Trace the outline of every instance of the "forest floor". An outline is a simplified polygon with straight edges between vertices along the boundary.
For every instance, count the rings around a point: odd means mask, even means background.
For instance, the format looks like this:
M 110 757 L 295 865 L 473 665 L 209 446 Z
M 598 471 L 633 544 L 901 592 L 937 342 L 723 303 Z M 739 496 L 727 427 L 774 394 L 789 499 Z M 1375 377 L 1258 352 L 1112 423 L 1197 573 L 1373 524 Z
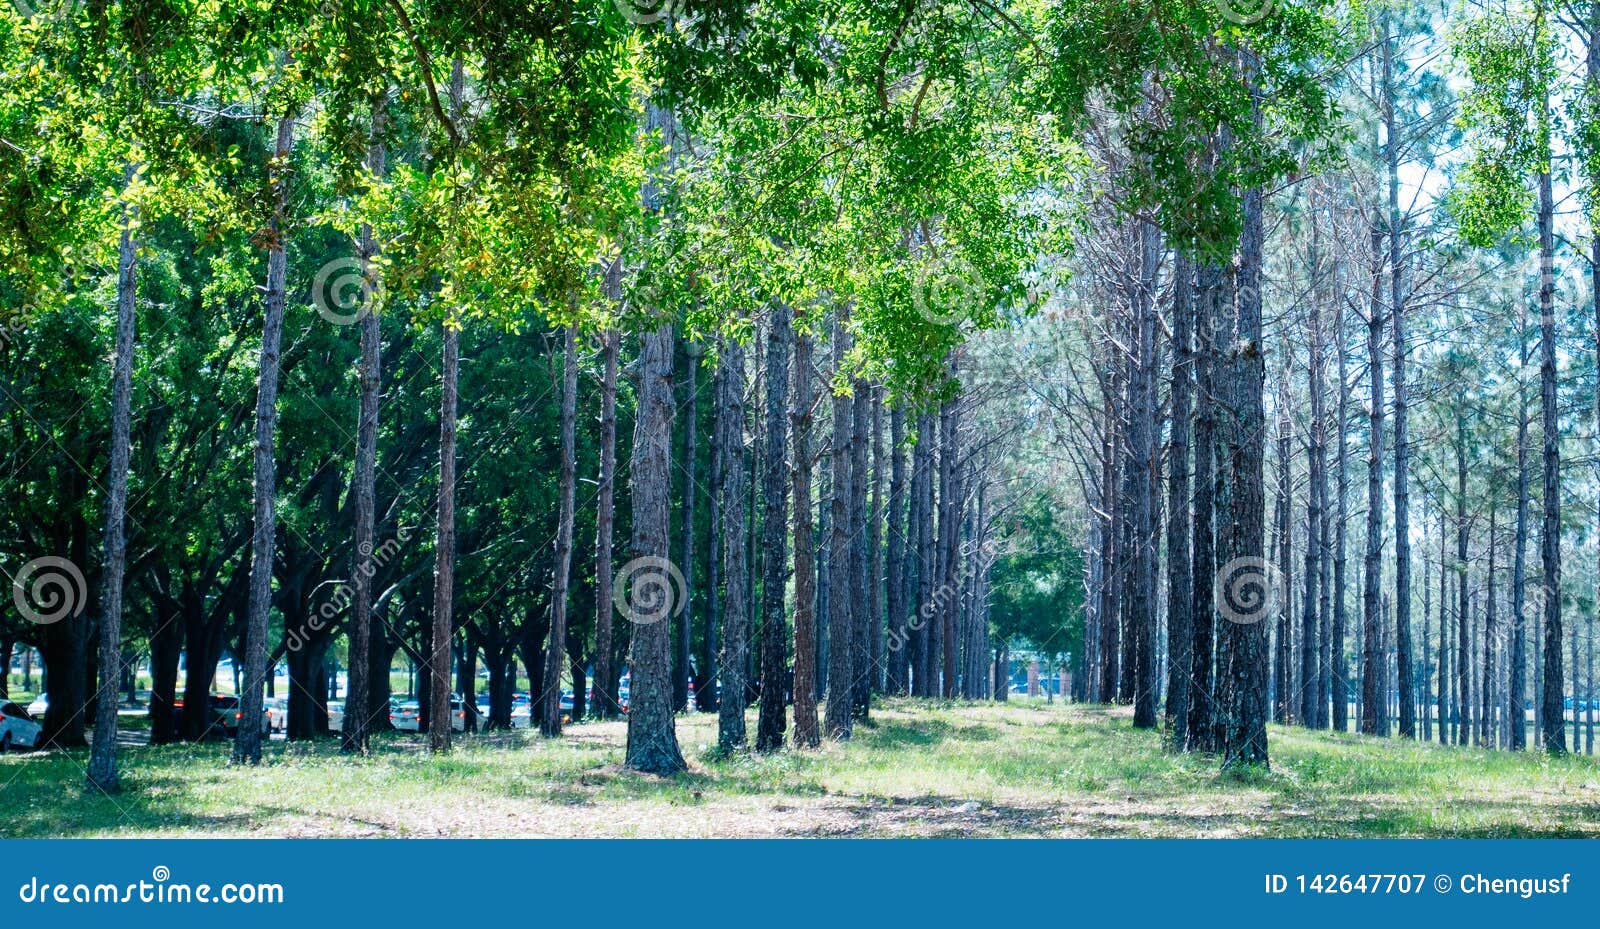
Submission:
M 811 753 L 715 756 L 715 714 L 680 716 L 678 732 L 691 771 L 674 779 L 642 776 L 621 769 L 625 723 L 572 725 L 556 743 L 527 731 L 463 737 L 450 757 L 429 758 L 416 735 L 385 736 L 369 759 L 341 758 L 335 741 L 269 744 L 266 763 L 254 770 L 230 767 L 222 744 L 125 749 L 121 762 L 127 789 L 116 797 L 83 790 L 85 753 L 60 752 L 0 757 L 0 837 L 96 836 L 655 837 L 925 836 L 930 837 L 1217 836 L 1600 836 L 1600 764 L 1588 757 L 1561 758 L 1271 728 L 1271 773 L 1222 775 L 1214 760 L 1164 753 L 1159 733 L 1133 731 L 1128 711 L 1018 700 L 1005 704 L 924 704 L 894 699 L 880 703 L 852 741 Z

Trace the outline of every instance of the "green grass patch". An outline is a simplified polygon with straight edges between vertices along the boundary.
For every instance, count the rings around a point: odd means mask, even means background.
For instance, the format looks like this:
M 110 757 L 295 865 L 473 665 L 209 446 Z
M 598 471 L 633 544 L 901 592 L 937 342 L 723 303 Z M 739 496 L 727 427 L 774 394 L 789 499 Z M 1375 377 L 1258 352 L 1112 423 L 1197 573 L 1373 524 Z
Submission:
M 639 775 L 622 769 L 625 723 L 576 724 L 558 741 L 526 731 L 461 737 L 449 756 L 429 757 L 415 734 L 382 736 L 368 758 L 342 757 L 334 740 L 269 744 L 261 767 L 230 766 L 225 743 L 123 749 L 124 792 L 112 797 L 84 788 L 84 751 L 0 757 L 4 804 L 0 837 L 191 835 L 316 836 L 815 836 L 1600 836 L 1600 771 L 1592 758 L 1519 754 L 1272 727 L 1272 770 L 1224 774 L 1214 758 L 1168 753 L 1158 732 L 1135 731 L 1125 710 L 1018 701 L 1003 705 L 888 701 L 875 707 L 873 724 L 858 727 L 853 740 L 811 752 L 718 754 L 714 714 L 680 716 L 678 734 L 691 770 L 671 779 Z

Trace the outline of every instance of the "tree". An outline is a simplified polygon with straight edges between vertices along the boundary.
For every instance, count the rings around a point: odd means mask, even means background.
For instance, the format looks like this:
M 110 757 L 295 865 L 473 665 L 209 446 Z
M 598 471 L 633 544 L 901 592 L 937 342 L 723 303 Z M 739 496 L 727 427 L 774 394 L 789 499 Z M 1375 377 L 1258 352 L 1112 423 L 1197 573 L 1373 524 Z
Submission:
M 760 639 L 760 711 L 756 747 L 759 752 L 779 751 L 784 744 L 786 692 L 788 688 L 788 631 L 785 613 L 785 587 L 787 576 L 788 469 L 789 465 L 786 420 L 788 414 L 790 359 L 794 337 L 791 309 L 780 301 L 772 306 L 766 355 L 765 450 L 762 489 L 763 570 Z
M 542 699 L 544 703 L 541 730 L 546 737 L 561 735 L 561 685 L 567 654 L 567 618 L 573 541 L 576 473 L 577 336 L 575 325 L 569 325 L 565 327 L 562 369 L 560 506 L 556 543 L 554 583 L 552 593 L 550 639 Z

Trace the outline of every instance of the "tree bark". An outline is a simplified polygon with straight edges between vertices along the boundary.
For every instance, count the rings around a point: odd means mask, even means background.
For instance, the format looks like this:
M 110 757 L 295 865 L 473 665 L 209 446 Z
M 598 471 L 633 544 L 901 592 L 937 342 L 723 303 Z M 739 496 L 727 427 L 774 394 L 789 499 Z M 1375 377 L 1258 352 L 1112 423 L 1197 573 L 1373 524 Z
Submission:
M 1494 641 L 1496 637 L 1496 601 L 1495 592 L 1497 509 L 1497 501 L 1491 498 L 1489 520 L 1488 555 L 1485 606 L 1485 622 L 1482 653 L 1479 724 L 1479 745 L 1486 747 L 1495 747 L 1493 726 L 1494 708 L 1494 681 L 1496 677 Z
M 937 555 L 935 544 L 936 495 L 935 482 L 937 432 L 933 412 L 925 410 L 919 415 L 914 456 L 913 501 L 916 511 L 911 523 L 917 533 L 916 554 L 917 595 L 912 611 L 915 669 L 912 694 L 921 697 L 937 697 L 933 627 L 937 614 L 932 600 L 936 583 Z
M 745 701 L 750 598 L 747 555 L 746 514 L 747 499 L 744 434 L 746 427 L 744 401 L 745 371 L 744 347 L 730 338 L 719 349 L 720 388 L 717 403 L 717 416 L 722 439 L 718 453 L 722 456 L 720 498 L 724 591 L 721 649 L 717 677 L 720 681 L 718 748 L 725 753 L 746 746 Z
M 1470 716 L 1471 706 L 1469 603 L 1469 592 L 1467 583 L 1469 526 L 1466 505 L 1466 480 L 1467 476 L 1465 398 L 1458 395 L 1456 420 L 1457 506 L 1456 520 L 1457 540 L 1456 558 L 1457 586 L 1456 686 L 1454 703 L 1457 716 L 1456 737 L 1458 744 L 1468 745 L 1471 728 Z
M 235 763 L 260 764 L 261 754 L 264 681 L 267 675 L 267 637 L 270 618 L 276 529 L 274 444 L 277 416 L 276 410 L 287 269 L 284 228 L 288 204 L 289 161 L 293 140 L 295 116 L 292 112 L 278 119 L 271 173 L 274 199 L 273 216 L 268 228 L 268 266 L 265 290 L 263 336 L 258 368 L 258 391 L 255 420 L 253 536 L 246 625 L 244 686 L 241 693 L 240 722 L 233 749 Z M 196 704 L 187 704 L 186 718 L 196 717 Z
M 906 499 L 905 408 L 897 401 L 890 410 L 891 474 L 889 488 L 887 522 L 887 587 L 886 614 L 888 626 L 886 692 L 892 695 L 906 695 L 909 691 L 909 652 L 907 648 L 909 636 L 906 596 L 907 592 Z
M 137 264 L 137 205 L 124 203 L 119 248 L 115 350 L 113 365 L 110 459 L 106 508 L 104 572 L 101 605 L 99 654 L 99 693 L 96 702 L 95 730 L 87 775 L 89 785 L 109 794 L 121 789 L 116 756 L 118 712 L 117 689 L 121 675 L 123 586 L 126 568 L 125 524 L 129 477 L 131 403 L 133 356 L 136 331 Z M 10 648 L 0 664 L 0 678 L 10 675 Z M 137 170 L 129 165 L 125 182 L 131 183 Z
M 1265 422 L 1263 404 L 1264 374 L 1261 303 L 1262 263 L 1264 240 L 1264 194 L 1259 187 L 1244 190 L 1236 308 L 1221 377 L 1223 442 L 1226 452 L 1224 490 L 1218 509 L 1228 515 L 1218 536 L 1217 561 L 1224 566 L 1243 558 L 1262 565 L 1264 501 L 1263 472 Z M 1224 622 L 1220 644 L 1220 664 L 1223 669 L 1221 743 L 1224 767 L 1269 765 L 1266 725 L 1267 711 L 1267 628 L 1260 621 L 1251 623 Z M 1253 73 L 1254 64 L 1246 54 L 1245 67 Z M 1259 102 L 1253 105 L 1259 120 Z
M 702 352 L 698 344 L 688 340 L 685 345 L 687 382 L 685 386 L 684 418 L 683 481 L 681 523 L 681 560 L 685 581 L 682 613 L 675 618 L 676 644 L 674 651 L 673 701 L 675 711 L 682 712 L 688 709 L 688 699 L 695 576 L 695 505 L 699 490 L 697 476 L 698 454 L 698 376 Z
M 620 711 L 615 670 L 612 666 L 614 597 L 613 590 L 613 537 L 615 512 L 616 428 L 616 402 L 619 346 L 619 333 L 609 328 L 602 335 L 602 363 L 599 468 L 596 509 L 596 637 L 593 711 L 602 719 L 613 719 Z M 620 260 L 613 267 L 620 268 Z
M 1193 267 L 1188 257 L 1180 253 L 1175 260 L 1173 275 L 1173 324 L 1170 381 L 1170 425 L 1167 455 L 1168 472 L 1167 569 L 1167 625 L 1168 675 L 1165 721 L 1169 731 L 1169 743 L 1175 751 L 1183 751 L 1188 741 L 1188 704 L 1192 662 L 1194 612 L 1190 534 L 1190 500 L 1189 445 L 1194 355 L 1191 344 L 1194 310 Z
M 1320 629 L 1327 602 L 1322 561 L 1326 533 L 1324 528 L 1326 492 L 1325 457 L 1325 433 L 1326 419 L 1324 399 L 1325 367 L 1319 282 L 1315 282 L 1309 302 L 1307 391 L 1310 409 L 1308 444 L 1307 533 L 1304 565 L 1305 569 L 1301 627 L 1300 684 L 1300 723 L 1307 728 L 1321 728 L 1325 723 L 1326 693 L 1319 692 L 1321 644 Z
M 1130 567 L 1135 583 L 1132 600 L 1134 728 L 1154 728 L 1158 725 L 1157 708 L 1160 687 L 1155 664 L 1158 521 L 1156 505 L 1160 490 L 1156 381 L 1159 362 L 1156 340 L 1157 312 L 1155 297 L 1161 248 L 1158 230 L 1152 223 L 1138 223 L 1139 260 L 1134 305 L 1136 309 L 1136 351 L 1130 385 L 1130 449 L 1134 493 L 1129 505 L 1133 518 L 1134 545 Z
M 1189 696 L 1188 751 L 1214 752 L 1216 748 L 1216 711 L 1213 674 L 1216 615 L 1214 600 L 1217 564 L 1215 545 L 1216 527 L 1215 510 L 1216 488 L 1221 476 L 1217 424 L 1218 333 L 1227 293 L 1224 270 L 1209 260 L 1200 268 L 1196 334 L 1194 477 L 1195 486 L 1192 584 L 1195 609 L 1191 655 L 1192 671 Z M 1110 543 L 1109 527 L 1102 530 Z
M 674 406 L 672 389 L 674 336 L 672 324 L 665 322 L 644 335 L 639 364 L 638 399 L 630 474 L 633 513 L 632 568 L 641 568 L 644 583 L 672 583 L 668 554 L 670 529 L 671 441 Z M 651 622 L 636 622 L 632 631 L 629 660 L 631 680 L 625 765 L 634 770 L 663 775 L 675 774 L 686 768 L 676 737 L 672 704 L 670 625 L 663 614 Z
M 349 671 L 345 717 L 341 731 L 341 750 L 347 753 L 367 753 L 374 716 L 371 698 L 372 606 L 375 544 L 376 447 L 381 388 L 381 327 L 378 307 L 366 306 L 359 320 L 360 358 L 358 369 L 359 395 L 359 414 L 352 492 L 354 511 L 353 603 L 348 640 Z M 386 170 L 386 148 L 382 136 L 386 93 L 374 99 L 367 165 L 369 173 L 380 179 Z M 374 281 L 376 273 L 373 262 L 378 250 L 372 226 L 363 225 L 358 247 L 364 281 Z
M 1544 748 L 1548 754 L 1563 754 L 1567 751 L 1563 699 L 1560 531 L 1560 428 L 1557 398 L 1556 336 L 1553 257 L 1554 251 L 1552 178 L 1547 170 L 1539 175 L 1538 219 L 1540 251 L 1541 374 L 1542 444 L 1543 475 L 1542 488 L 1543 520 L 1541 538 L 1543 605 L 1543 678 L 1542 689 Z
M 852 733 L 852 701 L 855 674 L 851 606 L 851 571 L 850 542 L 851 438 L 853 434 L 853 404 L 850 398 L 833 394 L 832 432 L 830 450 L 831 501 L 830 506 L 829 585 L 831 589 L 828 610 L 827 697 L 824 728 L 829 739 L 848 740 Z M 834 379 L 838 379 L 844 370 L 849 349 L 848 308 L 842 304 L 837 307 L 832 331 Z
M 877 621 L 870 581 L 871 561 L 867 522 L 877 516 L 868 510 L 868 484 L 872 391 L 863 379 L 857 378 L 852 381 L 852 407 L 853 427 L 851 442 L 850 523 L 851 605 L 854 674 L 851 689 L 851 713 L 856 720 L 866 720 L 869 716 L 875 669 L 872 656 L 873 627 Z
M 453 595 L 455 534 L 455 498 L 457 410 L 457 389 L 459 373 L 459 323 L 453 313 L 442 325 L 439 494 L 437 504 L 433 617 L 429 663 L 432 669 L 428 719 L 428 746 L 431 753 L 447 752 L 451 743 L 450 680 L 448 672 L 453 634 Z
M 568 325 L 565 329 L 560 416 L 561 461 L 559 479 L 559 507 L 553 583 L 551 595 L 551 621 L 543 695 L 544 709 L 540 732 L 547 737 L 560 736 L 562 728 L 560 700 L 564 665 L 567 658 L 568 595 L 570 582 L 575 511 L 577 370 L 578 364 L 576 326 Z M 574 697 L 574 717 L 579 697 L 575 680 Z
M 796 748 L 817 748 L 820 742 L 817 714 L 816 588 L 816 564 L 813 522 L 811 437 L 814 403 L 811 338 L 807 332 L 797 332 L 793 347 L 793 394 L 789 415 L 793 437 L 791 468 L 794 502 L 793 520 L 795 597 L 793 694 L 795 723 L 793 742 Z
M 1380 688 L 1383 659 L 1378 628 L 1380 624 L 1383 532 L 1382 511 L 1383 431 L 1383 358 L 1381 346 L 1383 319 L 1380 294 L 1382 272 L 1378 256 L 1382 234 L 1374 227 L 1371 237 L 1373 259 L 1371 300 L 1369 304 L 1367 345 L 1369 372 L 1366 547 L 1364 570 L 1361 715 L 1360 732 L 1387 736 L 1387 718 Z
M 1399 733 L 1402 738 L 1416 738 L 1415 692 L 1410 621 L 1410 561 L 1408 476 L 1409 472 L 1409 443 L 1407 429 L 1405 298 L 1403 287 L 1401 216 L 1399 201 L 1399 144 L 1393 75 L 1393 35 L 1385 12 L 1382 56 L 1384 94 L 1385 154 L 1388 171 L 1388 254 L 1393 351 L 1395 556 L 1396 560 L 1395 641 L 1399 699 Z
M 785 588 L 787 576 L 788 483 L 786 479 L 789 466 L 786 417 L 789 403 L 789 371 L 793 337 L 792 310 L 781 301 L 773 304 L 766 357 L 765 451 L 762 496 L 764 510 L 762 521 L 763 548 L 762 619 L 760 634 L 760 705 L 756 750 L 769 753 L 783 748 L 786 727 L 785 696 L 788 686 L 788 632 L 785 611 Z
M 884 548 L 884 479 L 886 470 L 883 425 L 885 389 L 876 385 L 871 392 L 871 431 L 872 453 L 871 494 L 870 505 L 866 511 L 867 524 L 868 564 L 868 600 L 870 612 L 870 666 L 869 692 L 882 692 L 885 686 L 886 668 L 884 649 L 886 604 L 885 600 L 886 554 Z

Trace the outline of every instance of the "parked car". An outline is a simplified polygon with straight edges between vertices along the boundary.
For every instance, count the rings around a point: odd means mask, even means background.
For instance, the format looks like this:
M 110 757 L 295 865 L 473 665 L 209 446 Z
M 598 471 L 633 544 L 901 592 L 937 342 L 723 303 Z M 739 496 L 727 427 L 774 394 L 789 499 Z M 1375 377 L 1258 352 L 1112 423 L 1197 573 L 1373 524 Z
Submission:
M 401 702 L 392 709 L 390 720 L 395 729 L 402 731 L 415 732 L 420 730 L 421 709 L 418 701 L 413 700 Z
M 328 727 L 330 732 L 342 732 L 345 710 L 345 705 L 343 701 L 329 701 L 327 705 Z
M 49 702 L 47 694 L 39 694 L 26 708 L 28 715 L 35 719 L 41 719 L 47 714 Z
M 223 694 L 213 694 L 209 697 L 206 712 L 207 721 L 201 732 L 201 739 L 218 738 L 233 738 L 237 733 L 242 715 L 240 697 Z M 174 702 L 173 710 L 175 727 L 179 732 L 183 731 L 183 721 L 186 710 L 184 702 L 181 698 Z M 264 723 L 270 719 L 270 714 L 264 714 Z
M 288 711 L 288 702 L 287 698 L 278 697 L 265 700 L 265 708 L 268 732 L 281 732 L 286 731 Z
M 420 703 L 414 699 L 400 704 L 391 715 L 391 723 L 398 731 L 418 732 L 421 728 L 420 724 L 422 712 Z M 464 701 L 457 696 L 451 699 L 452 727 L 453 731 L 464 731 L 466 711 Z
M 42 726 L 33 720 L 28 712 L 14 702 L 0 703 L 0 754 L 12 748 L 36 748 L 42 731 Z

